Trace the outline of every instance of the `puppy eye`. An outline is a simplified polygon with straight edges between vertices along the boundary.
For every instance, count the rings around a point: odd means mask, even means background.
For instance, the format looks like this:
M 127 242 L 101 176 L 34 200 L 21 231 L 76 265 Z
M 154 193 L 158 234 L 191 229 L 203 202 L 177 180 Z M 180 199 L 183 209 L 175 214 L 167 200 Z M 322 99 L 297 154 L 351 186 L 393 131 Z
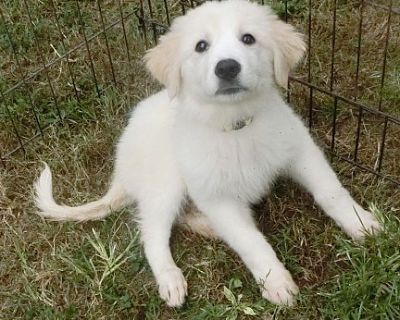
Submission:
M 241 41 L 245 44 L 247 45 L 251 45 L 255 43 L 256 41 L 254 37 L 252 36 L 254 35 L 248 34 L 244 34 L 242 37 Z
M 206 41 L 202 40 L 198 42 L 195 47 L 195 51 L 201 53 L 205 51 L 209 48 L 209 44 Z

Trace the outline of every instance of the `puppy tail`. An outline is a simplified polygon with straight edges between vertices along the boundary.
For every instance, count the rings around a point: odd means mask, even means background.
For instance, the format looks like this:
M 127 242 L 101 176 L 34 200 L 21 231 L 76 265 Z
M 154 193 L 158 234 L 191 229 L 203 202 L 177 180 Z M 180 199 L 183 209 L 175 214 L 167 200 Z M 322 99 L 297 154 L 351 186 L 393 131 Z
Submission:
M 113 211 L 121 208 L 129 203 L 128 197 L 123 188 L 117 184 L 113 183 L 108 191 L 101 199 L 76 207 L 72 207 L 64 205 L 60 205 L 56 203 L 53 197 L 52 186 L 52 175 L 49 166 L 44 162 L 45 167 L 35 185 L 35 202 L 40 211 L 38 215 L 56 220 L 68 220 L 81 221 L 102 219 L 108 215 Z

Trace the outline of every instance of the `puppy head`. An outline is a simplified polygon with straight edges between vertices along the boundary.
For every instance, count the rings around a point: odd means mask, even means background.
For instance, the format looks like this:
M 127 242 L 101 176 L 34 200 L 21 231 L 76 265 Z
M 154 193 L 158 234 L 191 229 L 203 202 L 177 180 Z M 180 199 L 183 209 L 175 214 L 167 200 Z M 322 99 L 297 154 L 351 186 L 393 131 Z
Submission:
M 241 100 L 261 92 L 272 86 L 274 81 L 286 89 L 289 72 L 301 59 L 305 51 L 305 44 L 300 34 L 296 32 L 293 27 L 281 21 L 272 12 L 269 7 L 259 5 L 243 0 L 228 0 L 220 2 L 207 2 L 199 7 L 190 11 L 184 16 L 175 19 L 169 32 L 160 38 L 159 44 L 148 52 L 145 57 L 148 68 L 154 77 L 166 86 L 171 97 L 180 94 L 196 96 L 196 99 L 227 101 Z

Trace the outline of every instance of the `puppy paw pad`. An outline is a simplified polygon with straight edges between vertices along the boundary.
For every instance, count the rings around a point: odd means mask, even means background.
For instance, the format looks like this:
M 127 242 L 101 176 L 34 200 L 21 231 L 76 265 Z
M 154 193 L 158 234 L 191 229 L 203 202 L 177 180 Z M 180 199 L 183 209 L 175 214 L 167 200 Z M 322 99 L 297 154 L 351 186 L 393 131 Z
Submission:
M 299 290 L 297 286 L 293 280 L 289 272 L 285 270 L 284 272 L 276 273 L 272 278 L 270 274 L 265 281 L 262 287 L 262 296 L 266 299 L 272 303 L 282 305 L 293 306 L 295 303 L 295 297 Z
M 355 240 L 358 241 L 363 240 L 367 232 L 368 233 L 377 234 L 382 230 L 382 226 L 374 216 L 370 212 L 363 210 L 359 210 L 355 219 L 350 223 L 343 226 L 347 234 Z
M 165 271 L 160 274 L 158 278 L 159 286 L 159 293 L 161 298 L 166 302 L 168 306 L 173 307 L 180 307 L 184 303 L 187 292 L 187 283 L 183 275 L 181 270 L 178 268 L 173 268 Z

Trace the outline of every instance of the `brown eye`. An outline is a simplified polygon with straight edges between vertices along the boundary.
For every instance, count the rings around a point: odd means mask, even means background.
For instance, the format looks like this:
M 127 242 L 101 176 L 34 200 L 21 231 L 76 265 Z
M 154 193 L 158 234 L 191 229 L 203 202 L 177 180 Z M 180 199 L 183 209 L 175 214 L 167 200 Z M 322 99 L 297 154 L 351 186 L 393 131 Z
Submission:
M 209 44 L 206 41 L 202 40 L 200 41 L 196 44 L 195 51 L 201 53 L 205 51 L 209 48 Z
M 245 44 L 247 45 L 251 45 L 255 43 L 256 41 L 254 37 L 250 34 L 244 34 L 242 37 L 241 41 Z

